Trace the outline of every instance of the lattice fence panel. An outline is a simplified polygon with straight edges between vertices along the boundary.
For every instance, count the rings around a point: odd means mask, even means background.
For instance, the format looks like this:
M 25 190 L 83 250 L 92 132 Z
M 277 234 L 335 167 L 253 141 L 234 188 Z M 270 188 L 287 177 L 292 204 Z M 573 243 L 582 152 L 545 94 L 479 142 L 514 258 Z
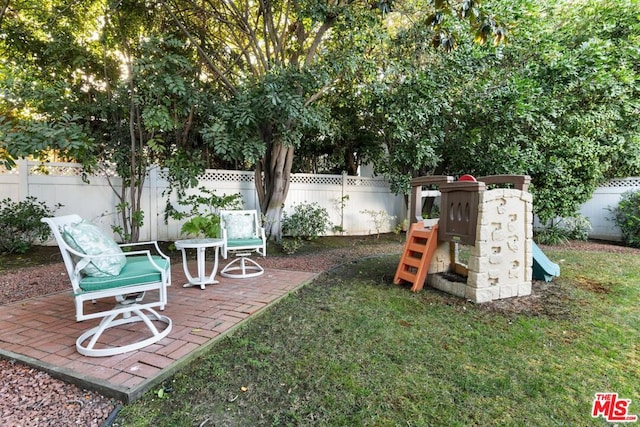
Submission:
M 603 187 L 613 188 L 626 187 L 640 187 L 640 177 L 632 177 L 634 178 L 617 179 L 613 179 L 604 184 Z
M 205 181 L 232 182 L 254 182 L 254 176 L 253 172 L 240 172 L 234 171 L 216 170 L 212 170 L 208 169 L 198 178 L 200 182 Z
M 384 179 L 376 178 L 351 177 L 350 177 L 347 177 L 347 185 L 350 186 L 368 187 L 377 188 L 384 188 L 388 186 L 388 181 Z
M 29 175 L 35 175 L 66 176 L 82 176 L 82 167 L 73 165 L 53 165 L 44 164 L 40 165 L 30 165 L 29 170 Z
M 318 175 L 296 174 L 292 174 L 290 182 L 297 184 L 304 184 L 327 185 L 342 185 L 342 176 L 324 175 Z

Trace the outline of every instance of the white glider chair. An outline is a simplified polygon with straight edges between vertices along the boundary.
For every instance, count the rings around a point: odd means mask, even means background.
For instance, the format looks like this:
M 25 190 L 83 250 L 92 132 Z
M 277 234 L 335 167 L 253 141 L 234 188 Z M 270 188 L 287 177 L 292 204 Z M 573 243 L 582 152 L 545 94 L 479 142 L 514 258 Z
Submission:
M 260 226 L 259 219 L 259 215 L 257 210 L 222 210 L 219 212 L 220 218 L 220 224 L 224 243 L 222 249 L 223 256 L 226 260 L 228 252 L 233 252 L 236 258 L 225 266 L 220 273 L 223 277 L 234 278 L 246 278 L 258 276 L 264 273 L 264 269 L 255 261 L 249 257 L 254 251 L 265 258 L 266 254 L 266 240 L 264 228 Z
M 72 286 L 77 321 L 98 318 L 102 318 L 99 325 L 88 330 L 79 336 L 76 342 L 77 351 L 84 355 L 94 357 L 109 356 L 139 349 L 152 344 L 167 336 L 173 327 L 171 319 L 154 311 L 156 307 L 163 311 L 167 302 L 167 287 L 171 282 L 170 259 L 161 252 L 156 242 L 146 242 L 120 245 L 94 225 L 84 221 L 78 214 L 40 219 L 50 226 L 61 253 Z M 150 333 L 150 337 L 129 344 L 119 345 L 99 342 L 102 335 L 108 329 L 136 322 L 144 322 Z M 114 297 L 116 304 L 112 308 L 96 312 L 95 308 L 85 313 L 85 302 Z M 146 291 L 158 291 L 147 294 Z M 161 326 L 159 330 L 154 322 Z

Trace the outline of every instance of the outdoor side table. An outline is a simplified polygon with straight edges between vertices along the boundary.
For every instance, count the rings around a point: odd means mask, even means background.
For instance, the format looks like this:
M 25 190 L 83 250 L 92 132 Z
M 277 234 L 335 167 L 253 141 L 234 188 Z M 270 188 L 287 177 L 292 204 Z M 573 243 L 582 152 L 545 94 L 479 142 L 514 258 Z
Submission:
M 188 283 L 184 284 L 183 287 L 198 286 L 202 289 L 205 289 L 205 285 L 219 283 L 215 278 L 218 267 L 218 256 L 219 249 L 224 243 L 223 239 L 208 238 L 206 239 L 193 239 L 179 240 L 175 242 L 176 248 L 181 250 L 183 259 L 183 267 Z M 187 256 L 187 249 L 196 249 L 197 273 L 197 277 L 193 277 L 189 271 Z M 210 274 L 206 274 L 206 252 L 207 248 L 213 248 L 214 252 L 214 260 L 213 267 Z

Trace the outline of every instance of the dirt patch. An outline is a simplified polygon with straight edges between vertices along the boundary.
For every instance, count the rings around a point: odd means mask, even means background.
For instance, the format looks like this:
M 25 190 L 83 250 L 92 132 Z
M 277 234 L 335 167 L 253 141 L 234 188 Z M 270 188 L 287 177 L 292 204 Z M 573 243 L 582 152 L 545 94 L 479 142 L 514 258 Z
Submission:
M 563 285 L 562 279 L 549 282 L 537 281 L 532 281 L 532 292 L 529 296 L 509 298 L 484 303 L 477 305 L 483 310 L 508 314 L 519 314 L 533 316 L 543 316 L 554 319 L 570 319 L 572 315 L 571 308 L 576 302 L 575 297 L 567 287 Z M 589 252 L 624 253 L 640 254 L 640 249 L 627 247 L 617 243 L 597 241 L 569 241 L 562 247 L 568 249 Z M 581 276 L 577 276 L 575 284 L 580 288 L 596 294 L 608 294 L 611 290 L 609 285 Z M 443 273 L 443 277 L 450 281 L 466 283 L 465 277 L 452 273 Z M 559 247 L 541 246 L 543 250 L 551 248 L 557 249 Z M 461 304 L 466 302 L 459 298 L 457 302 Z
M 40 267 L 51 264 L 60 263 L 63 261 L 59 250 L 57 246 L 33 246 L 26 254 L 6 253 L 0 253 L 0 274 L 13 270 L 26 268 L 35 266 Z
M 594 240 L 584 241 L 575 240 L 577 241 L 569 241 L 560 246 L 554 246 L 540 245 L 541 249 L 550 248 L 564 248 L 572 250 L 595 252 L 620 253 L 633 253 L 640 254 L 640 248 L 634 248 L 625 246 L 621 243 L 617 242 L 593 241 Z
M 576 285 L 582 289 L 586 290 L 590 292 L 601 294 L 607 294 L 611 292 L 610 286 L 591 279 L 587 278 L 583 276 L 576 276 L 575 281 Z
M 519 314 L 517 315 L 541 316 L 559 320 L 562 319 L 569 319 L 573 316 L 571 308 L 574 304 L 575 298 L 568 289 L 559 282 L 534 281 L 532 284 L 532 291 L 530 295 L 521 297 L 508 298 L 479 304 L 480 309 L 510 315 Z

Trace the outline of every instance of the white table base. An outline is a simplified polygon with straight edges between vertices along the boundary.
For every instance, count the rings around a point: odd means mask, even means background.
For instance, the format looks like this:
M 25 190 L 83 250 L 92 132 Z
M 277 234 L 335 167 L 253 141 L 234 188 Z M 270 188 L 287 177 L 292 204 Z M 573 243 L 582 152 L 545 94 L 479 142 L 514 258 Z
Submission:
M 198 286 L 204 290 L 206 285 L 219 283 L 215 278 L 218 269 L 219 259 L 218 249 L 223 243 L 221 239 L 195 239 L 191 240 L 176 241 L 176 247 L 182 251 L 184 272 L 187 280 L 183 287 Z M 189 270 L 188 265 L 187 253 L 186 249 L 196 249 L 197 277 L 192 276 Z M 213 267 L 208 275 L 206 271 L 206 252 L 207 248 L 213 248 L 214 252 L 214 258 Z

